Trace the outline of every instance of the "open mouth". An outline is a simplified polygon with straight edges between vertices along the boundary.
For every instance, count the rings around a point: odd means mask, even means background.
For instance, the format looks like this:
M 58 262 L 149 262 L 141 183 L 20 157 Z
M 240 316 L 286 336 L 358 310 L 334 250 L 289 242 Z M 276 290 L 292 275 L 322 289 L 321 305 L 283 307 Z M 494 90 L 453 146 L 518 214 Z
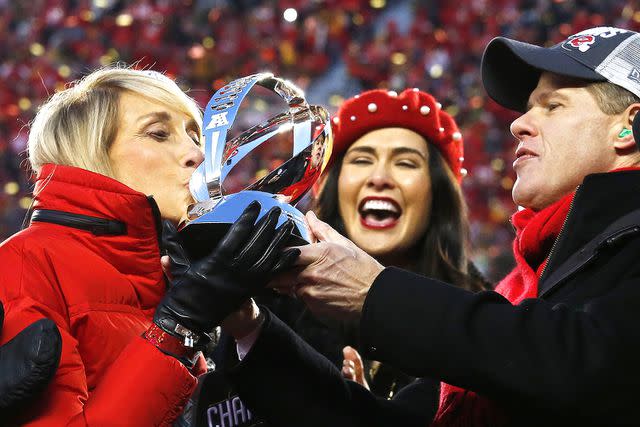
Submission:
M 402 214 L 402 210 L 396 201 L 389 198 L 376 198 L 371 197 L 363 199 L 358 210 L 360 217 L 361 223 L 364 227 L 374 229 L 384 229 L 394 227 L 399 221 L 399 219 Z

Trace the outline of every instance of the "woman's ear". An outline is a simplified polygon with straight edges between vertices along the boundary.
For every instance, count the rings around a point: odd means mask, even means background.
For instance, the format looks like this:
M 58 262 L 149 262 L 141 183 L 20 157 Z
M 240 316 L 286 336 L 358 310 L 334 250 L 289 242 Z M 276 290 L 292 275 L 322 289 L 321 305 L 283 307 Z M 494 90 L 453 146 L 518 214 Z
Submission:
M 629 106 L 622 115 L 622 125 L 616 138 L 613 146 L 618 150 L 627 151 L 633 149 L 637 149 L 636 141 L 640 142 L 640 113 L 640 104 L 636 103 Z

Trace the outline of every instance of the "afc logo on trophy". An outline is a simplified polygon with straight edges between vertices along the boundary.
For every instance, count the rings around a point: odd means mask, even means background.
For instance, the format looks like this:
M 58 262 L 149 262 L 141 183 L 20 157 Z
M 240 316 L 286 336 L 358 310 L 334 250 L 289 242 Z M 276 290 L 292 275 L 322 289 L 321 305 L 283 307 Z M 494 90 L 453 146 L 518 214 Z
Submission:
M 206 128 L 206 130 L 208 130 L 223 126 L 229 125 L 229 123 L 227 117 L 228 112 L 224 111 L 226 112 L 219 113 L 212 116 L 210 121 Z

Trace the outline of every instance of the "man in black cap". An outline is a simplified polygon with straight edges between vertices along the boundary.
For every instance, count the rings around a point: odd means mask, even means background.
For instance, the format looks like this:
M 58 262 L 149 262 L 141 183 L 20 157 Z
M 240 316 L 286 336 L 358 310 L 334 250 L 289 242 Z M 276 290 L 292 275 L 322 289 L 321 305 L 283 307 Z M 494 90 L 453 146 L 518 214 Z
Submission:
M 475 294 L 395 268 L 382 266 L 328 226 L 309 214 L 308 223 L 320 242 L 300 248 L 299 268 L 273 285 L 296 293 L 314 313 L 360 322 L 361 347 L 365 357 L 394 365 L 413 376 L 437 378 L 442 381 L 440 404 L 433 426 L 571 425 L 640 426 L 635 404 L 640 382 L 640 262 L 640 153 L 637 146 L 640 103 L 640 34 L 623 29 L 604 27 L 583 31 L 548 49 L 500 37 L 490 42 L 482 62 L 483 81 L 489 95 L 500 104 L 523 113 L 510 127 L 518 142 L 514 167 L 518 177 L 513 189 L 513 200 L 524 208 L 514 215 L 516 268 L 494 290 Z M 363 425 L 389 424 L 388 419 L 375 417 L 376 406 L 356 384 L 346 382 L 269 312 L 264 311 L 255 343 L 241 342 L 243 361 L 230 373 L 249 407 L 278 426 Z

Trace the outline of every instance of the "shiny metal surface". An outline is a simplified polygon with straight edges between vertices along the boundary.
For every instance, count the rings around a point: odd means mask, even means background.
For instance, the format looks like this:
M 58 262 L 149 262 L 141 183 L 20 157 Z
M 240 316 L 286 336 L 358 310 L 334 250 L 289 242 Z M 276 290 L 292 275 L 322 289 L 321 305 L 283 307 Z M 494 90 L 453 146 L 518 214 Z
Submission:
M 209 247 L 221 232 L 229 227 L 252 200 L 259 200 L 262 207 L 261 216 L 273 206 L 280 206 L 283 212 L 278 223 L 282 223 L 288 218 L 293 218 L 297 226 L 291 238 L 301 244 L 310 240 L 301 211 L 293 207 L 311 188 L 326 166 L 331 154 L 332 138 L 329 114 L 322 106 L 308 106 L 302 91 L 287 81 L 275 77 L 270 73 L 261 73 L 236 80 L 223 87 L 212 96 L 205 111 L 203 136 L 205 143 L 205 161 L 195 170 L 190 182 L 190 190 L 197 203 L 190 207 L 186 225 L 180 230 L 183 235 L 199 241 L 198 245 Z M 225 181 L 233 170 L 242 160 L 264 144 L 284 139 L 292 146 L 291 157 L 260 179 L 245 184 L 243 191 L 232 193 L 225 190 Z M 236 137 L 227 141 L 226 137 L 238 113 L 239 106 L 255 84 L 276 92 L 285 102 L 285 111 L 246 130 Z

